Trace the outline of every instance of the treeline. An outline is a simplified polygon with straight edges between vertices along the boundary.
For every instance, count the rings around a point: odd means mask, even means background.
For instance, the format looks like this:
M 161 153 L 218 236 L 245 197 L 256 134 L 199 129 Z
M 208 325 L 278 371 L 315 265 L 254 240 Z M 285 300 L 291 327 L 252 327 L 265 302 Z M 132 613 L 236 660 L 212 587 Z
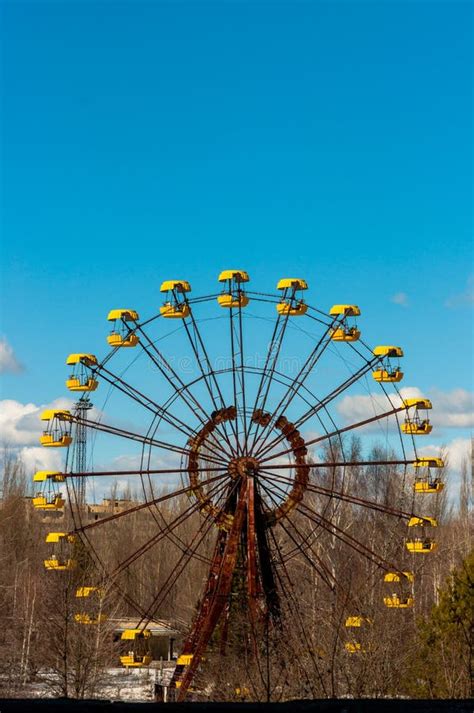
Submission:
M 256 636 L 246 610 L 241 581 L 236 577 L 225 633 L 212 641 L 195 686 L 210 699 L 283 700 L 293 698 L 360 696 L 467 697 L 472 694 L 474 591 L 474 562 L 471 550 L 470 485 L 467 463 L 463 465 L 460 497 L 454 503 L 449 497 L 449 486 L 437 495 L 414 496 L 412 477 L 398 466 L 370 466 L 313 469 L 311 481 L 315 489 L 307 491 L 301 508 L 268 532 L 276 570 L 281 613 L 277 626 L 263 623 Z M 44 541 L 47 531 L 68 531 L 87 522 L 84 514 L 66 509 L 63 519 L 49 521 L 31 506 L 29 480 L 20 461 L 6 448 L 3 459 L 0 522 L 0 552 L 2 575 L 0 594 L 0 696 L 22 696 L 39 677 L 47 681 L 53 695 L 78 698 L 95 695 L 106 667 L 117 665 L 120 646 L 113 638 L 113 618 L 125 616 L 138 623 L 145 613 L 167 621 L 185 633 L 193 619 L 209 567 L 217 528 L 203 518 L 192 497 L 182 495 L 87 530 L 87 548 L 80 542 L 70 550 L 78 565 L 67 572 L 47 572 L 42 562 L 50 553 Z M 433 553 L 411 555 L 406 551 L 407 520 L 392 511 L 435 517 L 438 524 L 434 535 L 439 547 Z M 84 625 L 75 621 L 85 604 L 76 597 L 79 587 L 99 586 L 102 594 L 89 613 L 99 623 Z M 396 570 L 414 572 L 414 581 L 387 584 L 383 579 L 391 563 Z M 345 447 L 345 460 L 363 461 L 361 443 L 355 438 Z M 263 496 L 271 508 L 287 488 L 283 477 L 279 486 Z M 384 597 L 413 598 L 413 607 L 385 607 Z M 322 456 L 335 463 L 341 455 L 340 444 L 330 443 Z M 382 447 L 375 447 L 365 460 L 392 460 Z M 361 507 L 355 497 L 375 503 L 377 507 Z M 346 627 L 349 616 L 360 625 Z M 353 495 L 352 501 L 336 493 Z M 449 481 L 447 468 L 442 480 Z M 164 493 L 148 492 L 155 498 Z

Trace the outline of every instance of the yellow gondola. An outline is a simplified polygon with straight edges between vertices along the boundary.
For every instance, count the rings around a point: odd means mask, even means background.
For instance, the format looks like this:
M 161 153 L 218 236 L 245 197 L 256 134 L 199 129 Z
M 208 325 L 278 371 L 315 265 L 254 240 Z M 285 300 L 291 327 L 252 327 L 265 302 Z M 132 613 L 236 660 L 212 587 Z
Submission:
M 123 666 L 129 668 L 135 668 L 147 666 L 151 663 L 152 659 L 148 645 L 151 635 L 148 630 L 134 629 L 127 629 L 122 632 L 121 637 L 121 642 L 127 642 L 128 649 L 126 654 L 120 656 L 120 661 Z
M 219 282 L 224 284 L 224 288 L 222 294 L 217 297 L 218 304 L 224 308 L 243 308 L 248 305 L 249 299 L 242 289 L 241 285 L 249 281 L 249 276 L 247 272 L 242 270 L 223 270 L 218 277 Z
M 414 597 L 407 589 L 408 585 L 413 584 L 414 580 L 414 574 L 410 571 L 393 571 L 391 572 L 387 572 L 384 576 L 384 583 L 392 585 L 396 583 L 398 591 L 393 591 L 390 595 L 384 596 L 383 601 L 384 605 L 389 608 L 405 609 L 413 607 L 414 601 Z
M 300 278 L 281 278 L 277 284 L 277 289 L 282 292 L 281 300 L 276 306 L 278 314 L 292 316 L 303 316 L 307 311 L 308 307 L 302 298 L 297 298 L 295 293 L 308 289 L 307 282 Z
M 84 608 L 82 612 L 77 612 L 74 616 L 74 620 L 78 623 L 86 625 L 92 625 L 102 623 L 108 619 L 107 614 L 101 612 L 102 602 L 104 596 L 104 592 L 103 588 L 92 586 L 79 587 L 76 591 L 76 598 L 81 599 Z
M 98 386 L 98 381 L 87 373 L 86 366 L 97 366 L 97 359 L 94 354 L 69 354 L 66 360 L 66 364 L 74 367 L 71 375 L 66 381 L 66 386 L 70 391 L 81 392 L 91 392 L 96 390 Z
M 161 283 L 160 292 L 168 294 L 164 303 L 160 308 L 160 314 L 166 318 L 183 319 L 189 316 L 190 312 L 190 308 L 186 301 L 178 300 L 179 296 L 191 291 L 191 287 L 190 283 L 184 280 L 168 280 Z
M 361 312 L 357 305 L 338 304 L 333 306 L 330 310 L 329 314 L 334 318 L 338 317 L 342 317 L 341 325 L 330 331 L 332 341 L 351 342 L 357 341 L 360 337 L 361 333 L 354 322 L 350 324 L 350 318 L 354 318 L 360 316 Z
M 413 487 L 414 493 L 440 493 L 444 488 L 444 484 L 439 477 L 433 476 L 431 473 L 431 468 L 444 468 L 444 461 L 439 458 L 420 458 L 415 461 L 414 466 L 417 470 L 421 470 L 422 474 L 415 477 Z
M 37 471 L 33 477 L 33 483 L 43 483 L 41 490 L 37 491 L 32 500 L 32 504 L 36 509 L 45 510 L 61 510 L 64 506 L 65 502 L 61 494 L 55 489 L 54 484 L 65 481 L 65 474 L 53 471 Z
M 406 546 L 407 550 L 413 553 L 429 553 L 434 551 L 437 547 L 436 541 L 427 534 L 427 529 L 435 527 L 438 525 L 437 520 L 431 517 L 422 517 L 412 516 L 408 523 L 408 527 L 417 527 L 421 528 L 421 534 L 414 538 L 406 541 Z
M 129 322 L 134 322 L 138 321 L 139 317 L 138 313 L 134 310 L 128 309 L 113 309 L 108 313 L 107 320 L 114 323 L 110 333 L 107 337 L 108 344 L 112 347 L 135 347 L 139 342 L 138 336 L 134 334 L 127 324 Z
M 372 624 L 372 620 L 366 617 L 358 615 L 354 615 L 346 618 L 345 623 L 345 627 L 350 629 L 355 628 L 359 629 Z M 366 652 L 367 648 L 360 642 L 353 639 L 345 643 L 345 648 L 350 654 L 361 652 Z
M 71 546 L 76 540 L 75 536 L 69 533 L 57 532 L 51 532 L 47 534 L 45 541 L 49 544 L 53 544 L 53 551 L 49 559 L 44 559 L 44 565 L 47 570 L 54 570 L 61 571 L 74 569 L 77 565 L 76 560 L 71 555 Z
M 399 346 L 384 345 L 376 346 L 373 352 L 374 356 L 382 357 L 380 366 L 371 373 L 375 381 L 386 383 L 397 383 L 401 381 L 403 377 L 403 373 L 400 369 L 398 361 L 399 358 L 403 357 L 403 351 Z M 397 363 L 392 363 L 391 359 L 397 359 Z
M 67 447 L 72 443 L 71 430 L 70 424 L 73 418 L 69 410 L 59 410 L 47 409 L 41 415 L 40 419 L 44 421 L 48 421 L 48 424 L 39 440 L 44 447 Z
M 406 416 L 404 423 L 401 424 L 401 430 L 404 434 L 417 435 L 426 435 L 432 432 L 432 425 L 427 417 L 420 417 L 420 411 L 430 410 L 432 407 L 431 401 L 427 399 L 412 398 L 403 400 L 403 405 L 407 410 L 414 409 L 414 416 Z

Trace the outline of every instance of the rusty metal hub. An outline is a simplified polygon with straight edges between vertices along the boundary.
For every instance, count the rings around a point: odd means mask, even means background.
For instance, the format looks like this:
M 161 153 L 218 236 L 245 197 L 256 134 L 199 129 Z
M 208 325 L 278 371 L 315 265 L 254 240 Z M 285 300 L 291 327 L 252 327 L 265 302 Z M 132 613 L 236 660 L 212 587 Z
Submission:
M 234 479 L 241 477 L 256 477 L 258 474 L 260 462 L 255 458 L 250 456 L 242 456 L 237 458 L 234 458 L 230 461 L 228 471 L 230 476 Z

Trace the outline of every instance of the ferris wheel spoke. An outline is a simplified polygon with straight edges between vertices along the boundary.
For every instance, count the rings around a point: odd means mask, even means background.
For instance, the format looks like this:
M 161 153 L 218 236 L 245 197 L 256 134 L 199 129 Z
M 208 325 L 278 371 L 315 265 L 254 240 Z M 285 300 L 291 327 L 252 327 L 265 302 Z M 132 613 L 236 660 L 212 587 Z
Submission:
M 326 518 L 304 503 L 299 503 L 297 507 L 298 512 L 305 516 L 310 520 L 318 524 L 330 534 L 334 536 L 342 542 L 347 545 L 362 556 L 386 571 L 399 571 L 398 567 L 381 556 Z
M 68 479 L 94 477 L 118 476 L 153 475 L 168 475 L 173 474 L 188 475 L 189 471 L 187 468 L 153 469 L 148 469 L 144 468 L 139 470 L 111 471 L 94 471 L 72 472 L 64 473 L 65 478 Z M 227 472 L 228 468 L 224 466 L 216 467 L 211 467 L 205 466 L 203 467 L 197 467 L 193 470 L 200 473 Z
M 184 494 L 190 494 L 194 487 L 190 485 L 171 492 L 131 507 L 106 517 L 84 525 L 77 527 L 71 531 L 71 534 L 84 532 L 104 525 L 109 522 L 114 521 L 140 511 L 149 508 L 153 505 L 157 505 Z M 227 474 L 223 474 L 201 481 L 201 485 L 209 485 L 225 478 Z M 114 472 L 108 475 L 125 475 L 125 473 Z M 89 475 L 96 475 L 96 473 L 92 473 Z
M 340 436 L 343 433 L 360 428 L 400 412 L 406 410 L 406 406 L 400 406 L 383 413 L 344 427 L 337 430 L 315 438 L 310 440 L 305 443 L 306 446 L 310 446 L 328 439 Z M 293 452 L 291 448 L 279 452 L 266 458 L 260 458 L 261 463 L 265 463 L 276 458 L 279 458 L 287 454 Z
M 136 551 L 132 553 L 115 568 L 110 576 L 116 576 L 128 567 L 176 529 L 194 514 L 198 512 L 202 509 L 202 504 L 198 501 L 187 508 L 155 535 L 140 546 Z M 209 496 L 215 496 L 222 487 L 222 483 L 218 483 L 208 494 Z
M 308 637 L 307 626 L 306 626 L 301 613 L 299 599 L 295 591 L 295 587 L 290 575 L 285 561 L 278 547 L 274 533 L 272 531 L 271 535 L 279 556 L 281 568 L 290 590 L 289 595 L 287 595 L 286 588 L 283 581 L 283 577 L 279 577 L 280 585 L 287 598 L 290 603 L 290 611 L 296 615 L 296 620 L 298 625 L 301 638 L 305 643 L 306 649 L 309 654 L 315 671 L 320 683 L 324 695 L 327 695 L 326 687 L 313 650 L 313 646 Z M 304 667 L 303 669 L 305 674 L 310 688 L 312 687 L 312 683 Z
M 138 626 L 142 626 L 145 620 L 152 618 L 171 590 L 183 573 L 190 560 L 196 555 L 199 548 L 211 529 L 215 524 L 213 516 L 208 513 L 205 516 L 201 525 L 195 533 L 190 543 L 186 547 L 173 569 L 156 595 L 147 610 L 147 616 L 140 622 Z M 225 490 L 222 490 L 219 497 L 219 502 L 226 495 Z M 237 484 L 235 482 L 230 491 L 235 490 Z
M 313 549 L 311 544 L 308 544 L 306 535 L 302 533 L 286 512 L 283 516 L 293 531 L 298 535 L 298 538 L 293 535 L 285 524 L 280 521 L 282 528 L 293 543 L 296 551 L 303 555 L 303 556 L 325 584 L 332 590 L 337 586 L 341 586 L 322 559 Z M 261 486 L 269 498 L 273 503 L 276 508 L 278 506 L 278 502 L 268 487 L 260 482 Z M 310 550 L 316 562 L 312 560 L 307 553 L 306 549 Z M 286 496 L 287 492 L 281 489 L 282 496 Z M 284 561 L 283 554 L 279 551 L 282 560 Z M 331 578 L 333 581 L 331 584 Z
M 137 330 L 146 341 L 147 345 L 143 344 L 143 339 L 139 339 L 140 346 L 167 381 L 173 389 L 175 394 L 181 398 L 191 413 L 196 414 L 202 425 L 210 420 L 210 415 L 203 407 L 191 391 L 189 385 L 184 382 L 176 371 L 166 359 L 162 352 L 156 346 L 140 326 L 136 323 Z M 222 444 L 216 442 L 222 449 Z
M 108 433 L 112 435 L 154 446 L 161 449 L 182 455 L 188 455 L 189 449 L 178 446 L 146 436 L 128 431 L 100 422 L 96 422 L 71 416 L 70 420 L 84 425 L 92 429 Z M 218 456 L 212 458 L 201 454 L 202 459 L 216 464 L 225 463 L 224 459 Z
M 414 514 L 399 509 L 384 505 L 375 501 L 357 497 L 345 492 L 338 491 L 309 483 L 305 488 L 310 492 L 328 497 L 333 498 L 347 502 L 351 504 L 374 510 L 403 519 L 409 520 Z M 263 474 L 266 475 L 268 480 L 285 484 L 291 484 L 294 482 L 290 479 L 267 471 L 262 471 Z
M 150 621 L 178 581 L 184 572 L 191 559 L 196 555 L 199 548 L 209 533 L 214 524 L 212 516 L 208 514 L 204 517 L 202 522 L 189 544 L 183 552 L 163 584 L 159 590 L 155 595 L 145 614 L 139 623 L 137 628 L 144 626 Z
M 104 368 L 99 364 L 97 368 L 89 367 L 92 372 L 98 374 L 111 385 L 118 389 L 141 405 L 184 434 L 189 436 L 193 434 L 193 429 L 186 423 L 168 411 L 155 401 L 141 392 L 123 379 L 108 369 Z
M 192 350 L 195 356 L 197 363 L 215 410 L 218 410 L 226 406 L 216 375 L 209 358 L 207 351 L 192 310 L 190 309 L 189 316 L 194 334 L 194 340 L 186 319 L 183 320 L 184 327 Z M 226 423 L 223 423 L 220 432 L 222 433 L 231 453 L 233 453 L 232 445 L 226 427 Z M 230 422 L 236 440 L 238 440 L 237 430 L 233 423 L 234 422 Z M 184 302 L 189 305 L 186 295 L 184 295 Z M 198 353 L 201 348 L 202 354 Z
M 380 357 L 375 357 L 369 361 L 354 374 L 339 385 L 322 400 L 318 400 L 316 404 L 312 407 L 295 422 L 295 427 L 299 428 L 322 409 L 327 407 L 329 403 L 339 396 L 368 372 L 376 361 L 379 361 Z M 260 448 L 256 455 L 261 456 L 283 441 L 283 436 L 280 434 L 264 447 Z M 277 414 L 278 409 L 273 413 L 273 418 Z
M 281 349 L 289 318 L 289 311 L 282 321 L 280 313 L 277 313 L 277 317 L 265 361 L 253 408 L 252 413 L 258 409 L 264 411 L 273 378 L 275 374 L 276 366 Z M 288 288 L 285 289 L 282 298 L 284 300 L 288 299 L 292 305 L 297 291 L 294 286 L 290 295 Z M 253 439 L 250 451 L 254 451 L 258 438 L 258 433 L 260 424 L 256 421 L 253 435 Z
M 333 329 L 340 323 L 340 319 L 334 319 L 320 338 L 296 376 L 287 387 L 286 391 L 273 411 L 272 418 L 268 426 L 264 427 L 260 436 L 257 440 L 257 443 L 262 441 L 263 437 L 267 438 L 269 433 L 270 427 L 276 417 L 287 410 L 300 389 L 304 386 L 305 382 L 331 342 L 331 334 Z

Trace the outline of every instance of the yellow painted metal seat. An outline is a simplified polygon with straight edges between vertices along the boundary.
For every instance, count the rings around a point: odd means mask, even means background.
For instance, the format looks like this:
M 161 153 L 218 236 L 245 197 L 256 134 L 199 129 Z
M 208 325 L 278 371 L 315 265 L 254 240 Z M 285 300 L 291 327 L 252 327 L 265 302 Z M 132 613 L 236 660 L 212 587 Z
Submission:
M 69 435 L 63 435 L 58 437 L 54 437 L 51 433 L 44 432 L 43 433 L 39 440 L 41 445 L 45 447 L 68 447 L 72 442 L 72 437 Z
M 402 609 L 411 608 L 414 603 L 414 599 L 412 596 L 408 596 L 404 597 L 394 593 L 390 596 L 387 596 L 383 598 L 384 605 L 389 608 L 393 608 Z
M 351 654 L 360 653 L 367 651 L 363 647 L 361 643 L 356 641 L 349 641 L 351 642 L 346 642 L 344 645 L 346 651 Z
M 307 311 L 308 307 L 306 303 L 302 300 L 292 304 L 286 301 L 278 303 L 276 307 L 278 314 L 282 315 L 297 316 L 303 316 Z
M 248 296 L 243 293 L 241 293 L 238 295 L 227 293 L 223 293 L 217 297 L 218 304 L 222 307 L 227 308 L 243 308 L 247 306 L 249 302 Z
M 120 661 L 123 666 L 129 668 L 135 668 L 148 666 L 152 662 L 152 657 L 149 651 L 148 641 L 151 636 L 150 632 L 146 630 L 134 629 L 126 629 L 121 636 L 121 641 L 126 643 L 128 648 L 127 653 L 120 656 Z
M 398 369 L 395 369 L 391 371 L 384 369 L 377 369 L 372 372 L 373 379 L 378 382 L 391 383 L 397 383 L 402 380 L 404 375 L 402 371 Z
M 416 539 L 406 541 L 406 547 L 409 552 L 416 553 L 430 553 L 437 549 L 437 543 L 433 539 L 429 538 L 414 538 Z
M 409 435 L 428 435 L 432 430 L 432 426 L 428 419 L 422 420 L 418 420 L 406 418 L 404 422 L 401 425 L 401 430 L 404 434 Z
M 160 308 L 160 313 L 164 318 L 184 319 L 190 315 L 190 307 L 186 304 L 182 303 L 178 304 L 174 304 L 168 301 L 163 304 Z
M 38 494 L 33 497 L 32 502 L 33 506 L 37 509 L 42 510 L 62 510 L 65 504 L 65 501 L 62 497 L 61 493 L 48 497 L 40 491 Z
M 331 332 L 331 340 L 339 342 L 354 342 L 360 339 L 361 332 L 355 327 L 345 328 L 341 328 L 333 329 Z
M 139 338 L 127 325 L 128 322 L 138 322 L 139 316 L 135 310 L 127 309 L 113 309 L 108 313 L 107 320 L 114 323 L 111 331 L 107 337 L 107 341 L 110 346 L 114 348 L 119 347 L 135 347 L 139 342 Z
M 72 375 L 66 381 L 66 386 L 70 391 L 79 392 L 91 392 L 96 390 L 98 386 L 98 381 L 91 377 L 84 381 Z
M 430 479 L 427 475 L 426 477 L 417 477 L 414 482 L 413 489 L 415 493 L 429 493 L 429 494 L 441 492 L 444 488 L 444 484 L 440 478 L 434 478 Z
M 368 625 L 372 624 L 372 620 L 370 618 L 364 617 L 360 615 L 354 615 L 346 618 L 345 623 L 345 628 L 359 628 Z

